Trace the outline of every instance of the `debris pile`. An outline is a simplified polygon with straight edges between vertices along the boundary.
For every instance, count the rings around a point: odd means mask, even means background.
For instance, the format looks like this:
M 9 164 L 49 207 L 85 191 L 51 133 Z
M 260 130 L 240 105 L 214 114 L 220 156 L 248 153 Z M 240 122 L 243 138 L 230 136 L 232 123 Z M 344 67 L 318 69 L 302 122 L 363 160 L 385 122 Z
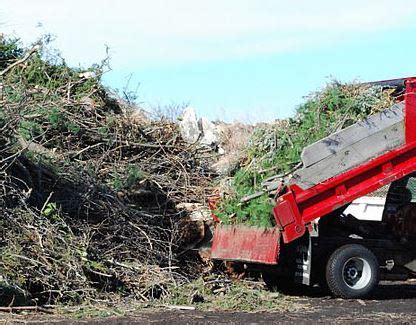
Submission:
M 18 41 L 2 37 L 0 41 L 0 207 L 2 214 L 0 221 L 0 263 L 1 285 L 12 288 L 15 292 L 38 304 L 60 301 L 76 302 L 113 293 L 132 296 L 144 300 L 160 296 L 167 292 L 171 283 L 180 283 L 185 276 L 179 266 L 176 254 L 181 246 L 186 245 L 193 235 L 180 228 L 187 224 L 187 212 L 178 204 L 191 203 L 203 203 L 210 192 L 211 174 L 211 148 L 196 143 L 190 144 L 184 141 L 177 125 L 165 120 L 151 120 L 135 108 L 119 99 L 101 85 L 101 77 L 107 64 L 106 60 L 86 70 L 70 68 L 57 56 L 48 54 L 42 42 L 30 49 L 24 49 Z M 7 305 L 14 302 L 2 301 Z

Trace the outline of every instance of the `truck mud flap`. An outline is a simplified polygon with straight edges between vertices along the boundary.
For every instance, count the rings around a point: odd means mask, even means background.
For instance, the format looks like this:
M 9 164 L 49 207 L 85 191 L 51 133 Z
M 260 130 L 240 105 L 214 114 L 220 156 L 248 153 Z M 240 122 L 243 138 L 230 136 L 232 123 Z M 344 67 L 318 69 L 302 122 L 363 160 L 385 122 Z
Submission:
M 212 259 L 253 263 L 257 263 L 275 265 L 278 263 L 279 253 L 279 247 L 280 233 L 279 229 L 275 228 L 266 229 L 243 226 L 233 226 L 217 225 L 214 234 L 212 246 Z
M 311 281 L 310 276 L 311 276 L 312 254 L 312 244 L 311 237 L 308 233 L 308 235 L 302 237 L 302 238 L 298 239 L 298 243 L 296 247 L 295 258 L 296 268 L 294 282 L 299 284 L 310 285 Z

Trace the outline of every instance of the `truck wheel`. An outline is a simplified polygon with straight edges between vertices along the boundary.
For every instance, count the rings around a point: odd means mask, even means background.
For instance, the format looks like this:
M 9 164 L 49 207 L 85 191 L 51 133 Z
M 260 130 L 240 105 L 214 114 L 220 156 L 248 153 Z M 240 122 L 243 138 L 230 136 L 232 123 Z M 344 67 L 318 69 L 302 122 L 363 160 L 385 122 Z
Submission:
M 356 298 L 368 295 L 378 283 L 379 275 L 379 265 L 377 259 L 373 253 L 362 245 L 354 244 L 350 244 L 341 247 L 334 252 L 329 259 L 326 268 L 326 278 L 328 286 L 333 295 L 342 298 Z

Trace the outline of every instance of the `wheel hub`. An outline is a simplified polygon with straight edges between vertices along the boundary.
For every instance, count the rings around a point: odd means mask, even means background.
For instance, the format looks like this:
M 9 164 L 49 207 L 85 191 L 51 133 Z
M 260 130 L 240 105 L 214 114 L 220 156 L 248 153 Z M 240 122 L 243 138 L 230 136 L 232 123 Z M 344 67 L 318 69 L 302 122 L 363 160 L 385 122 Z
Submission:
M 355 267 L 351 267 L 347 269 L 347 276 L 351 279 L 355 279 L 358 275 L 358 271 Z
M 346 261 L 343 268 L 343 280 L 346 285 L 353 289 L 359 290 L 367 286 L 371 279 L 371 269 L 368 262 L 364 259 L 357 257 L 353 257 Z

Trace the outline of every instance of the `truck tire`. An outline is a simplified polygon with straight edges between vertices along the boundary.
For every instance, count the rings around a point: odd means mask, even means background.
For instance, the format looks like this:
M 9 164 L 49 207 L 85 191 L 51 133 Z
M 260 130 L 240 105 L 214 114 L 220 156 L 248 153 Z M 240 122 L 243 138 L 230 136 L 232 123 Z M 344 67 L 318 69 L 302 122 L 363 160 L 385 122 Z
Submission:
M 378 283 L 379 277 L 379 265 L 376 257 L 370 250 L 361 245 L 355 244 L 348 244 L 337 249 L 330 257 L 326 266 L 326 279 L 328 287 L 334 296 L 344 298 L 357 298 L 366 296 L 373 290 Z

